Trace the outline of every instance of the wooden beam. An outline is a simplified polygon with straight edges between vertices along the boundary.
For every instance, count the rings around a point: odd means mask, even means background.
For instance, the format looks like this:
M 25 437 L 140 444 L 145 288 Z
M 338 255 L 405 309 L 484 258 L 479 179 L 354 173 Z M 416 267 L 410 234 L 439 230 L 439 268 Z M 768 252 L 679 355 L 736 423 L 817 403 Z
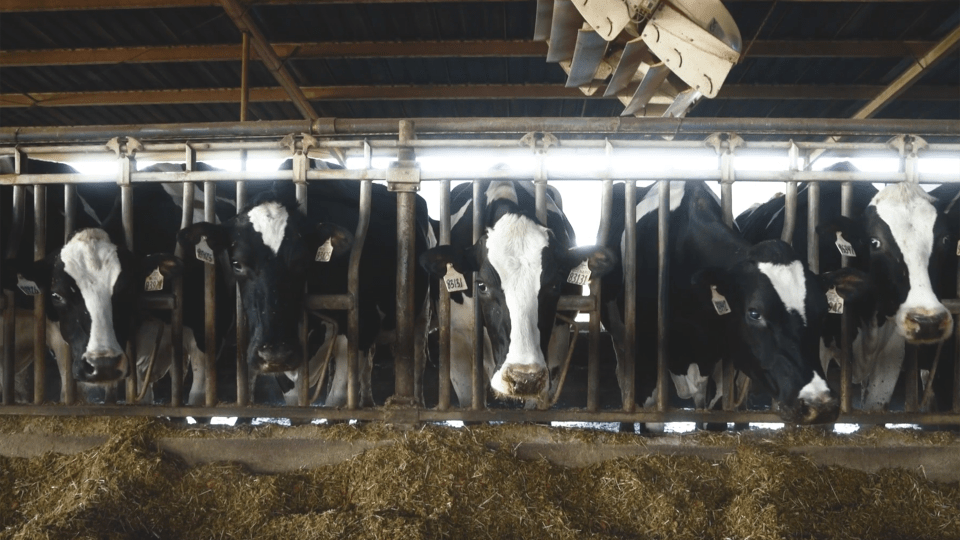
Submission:
M 346 86 L 302 87 L 302 92 L 308 100 L 447 100 L 487 99 L 602 99 L 602 91 L 588 97 L 575 88 L 566 88 L 560 84 L 537 85 L 447 85 L 425 86 Z M 137 91 L 40 93 L 17 94 L 13 93 L 0 94 L 0 107 L 47 107 L 180 104 L 187 103 L 227 103 L 237 101 L 241 92 L 239 88 L 214 88 L 208 89 Z M 883 87 L 855 85 L 849 86 L 750 85 L 726 85 L 716 99 L 827 100 L 847 99 L 864 100 L 877 94 Z M 904 94 L 904 99 L 943 101 L 955 101 L 960 89 L 956 87 L 917 87 Z M 289 97 L 281 87 L 251 88 L 250 102 L 276 102 L 289 101 Z
M 523 40 L 480 40 L 472 41 L 363 42 L 333 43 L 271 43 L 276 56 L 283 59 L 354 58 L 487 57 L 544 57 L 547 51 L 546 43 Z M 241 45 L 223 44 L 219 45 L 184 45 L 161 47 L 131 47 L 88 49 L 10 50 L 0 51 L 0 66 L 10 67 L 138 63 L 240 61 Z M 920 57 L 934 46 L 936 42 L 918 41 L 897 42 L 890 41 L 756 41 L 750 49 L 750 58 L 769 57 Z
M 220 6 L 218 0 L 132 0 L 128 1 L 122 0 L 4 0 L 0 5 L 0 12 L 28 12 L 84 10 L 133 9 L 178 8 Z M 361 3 L 384 3 L 388 4 L 405 3 L 469 3 L 486 2 L 499 3 L 528 0 L 256 0 L 246 4 L 259 6 L 266 5 L 328 4 Z M 904 3 L 929 3 L 929 0 L 782 0 L 788 2 L 798 3 L 805 2 L 828 3 L 834 2 L 859 3 L 891 2 Z M 758 1 L 766 2 L 770 0 L 723 0 L 726 2 Z

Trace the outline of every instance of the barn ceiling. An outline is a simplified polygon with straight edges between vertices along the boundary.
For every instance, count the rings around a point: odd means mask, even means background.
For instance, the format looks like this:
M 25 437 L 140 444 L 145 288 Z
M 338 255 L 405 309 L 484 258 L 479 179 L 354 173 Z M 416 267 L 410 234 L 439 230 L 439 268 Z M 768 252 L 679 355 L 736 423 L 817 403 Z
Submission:
M 547 43 L 533 41 L 537 4 L 535 0 L 503 1 L 364 0 L 359 2 L 274 0 L 243 2 L 236 0 L 4 0 L 0 5 L 0 123 L 1 127 L 240 121 L 242 31 L 250 32 L 253 49 L 249 73 L 250 101 L 246 120 L 286 120 L 323 117 L 356 118 L 479 117 L 615 117 L 624 110 L 619 100 L 565 87 L 566 75 L 557 63 L 546 63 Z M 960 119 L 960 4 L 956 1 L 885 1 L 746 0 L 724 2 L 744 37 L 743 53 L 716 99 L 702 99 L 689 113 L 689 117 L 754 117 Z

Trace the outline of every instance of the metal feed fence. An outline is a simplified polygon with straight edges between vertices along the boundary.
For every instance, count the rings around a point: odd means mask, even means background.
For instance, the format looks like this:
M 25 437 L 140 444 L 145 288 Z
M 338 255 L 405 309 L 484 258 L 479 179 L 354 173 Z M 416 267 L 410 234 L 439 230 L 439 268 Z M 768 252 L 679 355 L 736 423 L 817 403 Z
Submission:
M 450 181 L 518 177 L 516 172 L 429 171 L 419 169 L 414 157 L 439 151 L 484 149 L 533 155 L 538 219 L 545 222 L 548 181 L 589 180 L 600 182 L 602 206 L 598 233 L 601 239 L 610 233 L 613 181 L 625 181 L 625 293 L 626 353 L 625 380 L 633 382 L 636 272 L 634 227 L 637 181 L 660 180 L 659 208 L 669 208 L 671 180 L 719 180 L 724 220 L 731 225 L 734 182 L 786 182 L 784 239 L 790 238 L 796 222 L 797 182 L 810 182 L 807 256 L 812 271 L 819 270 L 817 227 L 820 182 L 841 182 L 843 215 L 851 214 L 852 182 L 959 183 L 960 174 L 922 174 L 916 167 L 920 156 L 960 156 L 960 123 L 952 121 L 741 119 L 473 119 L 420 119 L 413 121 L 323 119 L 314 121 L 81 127 L 77 128 L 8 128 L 0 130 L 0 155 L 17 155 L 17 173 L 0 176 L 0 184 L 14 185 L 13 230 L 0 232 L 17 241 L 22 230 L 27 185 L 33 185 L 35 218 L 34 256 L 38 259 L 46 255 L 46 189 L 51 185 L 64 185 L 67 234 L 74 228 L 75 184 L 85 182 L 117 182 L 121 187 L 123 224 L 128 248 L 133 249 L 132 190 L 142 182 L 183 182 L 182 229 L 193 222 L 194 182 L 203 182 L 205 220 L 213 221 L 218 182 L 236 182 L 237 209 L 245 205 L 247 180 L 294 181 L 301 210 L 306 212 L 306 182 L 341 179 L 361 182 L 360 222 L 350 260 L 348 292 L 340 295 L 307 296 L 305 308 L 348 311 L 348 400 L 344 409 L 310 406 L 321 389 L 311 394 L 306 359 L 297 382 L 298 407 L 254 405 L 248 392 L 243 321 L 237 320 L 237 402 L 216 402 L 215 270 L 205 267 L 205 330 L 208 364 L 205 406 L 183 406 L 182 285 L 178 282 L 172 295 L 151 295 L 144 308 L 171 310 L 174 331 L 170 403 L 162 405 L 112 404 L 76 404 L 76 388 L 69 372 L 63 384 L 65 404 L 43 404 L 44 362 L 34 362 L 34 405 L 13 404 L 15 307 L 11 291 L 4 295 L 3 405 L 0 414 L 205 417 L 222 416 L 381 420 L 400 423 L 453 420 L 477 421 L 702 422 L 780 422 L 774 411 L 738 411 L 733 389 L 733 367 L 725 364 L 723 411 L 670 409 L 665 320 L 669 274 L 664 250 L 669 236 L 667 212 L 659 211 L 658 326 L 656 407 L 637 409 L 631 383 L 626 388 L 623 408 L 614 410 L 600 408 L 600 280 L 590 280 L 590 295 L 561 298 L 560 308 L 588 314 L 587 394 L 583 407 L 534 410 L 486 408 L 482 363 L 475 349 L 472 404 L 457 409 L 450 404 L 450 296 L 441 286 L 438 337 L 440 346 L 438 406 L 428 409 L 415 406 L 413 347 L 413 238 L 415 193 L 422 181 L 440 183 L 440 244 L 450 243 Z M 357 294 L 359 287 L 358 263 L 369 223 L 371 182 L 384 180 L 398 195 L 398 333 L 394 394 L 389 407 L 359 407 Z M 960 424 L 960 369 L 954 369 L 952 411 L 921 412 L 915 351 L 906 358 L 907 395 L 904 412 L 870 413 L 852 409 L 849 326 L 845 318 L 841 374 L 841 422 Z M 705 148 L 718 156 L 715 171 L 620 171 L 610 164 L 616 155 L 657 151 L 703 152 Z M 897 156 L 902 162 L 900 173 L 805 171 L 803 165 L 826 151 L 850 156 Z M 116 171 L 100 174 L 34 174 L 20 168 L 24 156 L 59 161 L 107 157 L 118 160 Z M 196 161 L 228 158 L 244 160 L 253 156 L 293 157 L 293 171 L 196 171 Z M 545 155 L 568 150 L 592 152 L 600 161 L 592 174 L 546 172 Z M 777 172 L 735 171 L 734 156 L 773 152 L 789 157 L 789 169 Z M 315 157 L 365 157 L 363 169 L 309 170 L 310 153 Z M 40 295 L 34 301 L 34 348 L 38 359 L 46 349 L 44 302 Z M 186 162 L 186 172 L 136 172 L 136 159 Z M 126 396 L 141 395 L 133 370 L 126 383 Z M 372 156 L 397 157 L 387 168 L 373 168 Z M 838 142 L 839 137 L 882 139 L 889 142 Z M 475 241 L 483 209 L 473 205 Z M 954 315 L 960 314 L 960 299 L 944 301 Z M 699 140 L 663 140 L 660 136 L 699 136 Z M 951 143 L 927 143 L 922 137 L 942 137 Z M 739 135 L 759 135 L 768 140 L 746 141 Z M 787 137 L 817 138 L 819 142 L 795 142 Z M 483 336 L 478 315 L 475 336 Z

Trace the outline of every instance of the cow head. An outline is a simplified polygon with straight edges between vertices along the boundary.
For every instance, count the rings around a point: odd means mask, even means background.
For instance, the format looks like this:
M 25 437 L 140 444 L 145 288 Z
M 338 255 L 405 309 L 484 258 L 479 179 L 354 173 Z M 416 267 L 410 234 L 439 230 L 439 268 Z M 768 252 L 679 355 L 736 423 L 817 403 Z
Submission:
M 810 272 L 788 245 L 777 239 L 753 245 L 745 258 L 730 268 L 704 270 L 693 279 L 704 309 L 708 309 L 723 322 L 725 349 L 738 369 L 744 372 L 780 403 L 780 415 L 787 421 L 805 424 L 835 421 L 839 411 L 839 403 L 826 384 L 819 357 L 819 349 L 821 330 L 827 310 L 825 291 L 819 278 Z M 713 306 L 718 297 L 713 295 L 712 287 L 725 300 L 730 312 L 722 315 Z M 856 281 L 855 270 L 848 270 L 847 281 Z M 846 294 L 846 288 L 838 293 Z
M 349 251 L 353 238 L 347 230 L 332 224 L 310 224 L 292 201 L 283 202 L 273 194 L 267 194 L 240 212 L 237 216 L 220 224 L 201 222 L 182 230 L 179 235 L 179 242 L 192 251 L 203 239 L 214 252 L 226 254 L 239 287 L 248 327 L 249 342 L 247 352 L 248 365 L 256 372 L 276 373 L 297 369 L 303 361 L 298 331 L 300 327 L 307 275 L 314 267 L 317 248 L 330 239 L 334 259 Z
M 915 183 L 899 183 L 887 187 L 875 195 L 865 210 L 863 223 L 859 226 L 847 219 L 820 227 L 821 234 L 828 237 L 838 230 L 852 243 L 864 245 L 867 262 L 861 266 L 868 268 L 873 287 L 878 316 L 894 319 L 898 332 L 911 344 L 923 344 L 940 342 L 950 337 L 953 330 L 953 317 L 940 301 L 931 283 L 937 283 L 939 268 L 944 257 L 952 256 L 955 241 L 950 233 L 943 215 L 934 205 L 934 200 Z
M 179 261 L 171 255 L 153 255 L 144 262 L 137 261 L 129 251 L 116 245 L 104 229 L 92 228 L 77 231 L 60 250 L 44 259 L 22 267 L 20 273 L 47 292 L 46 312 L 49 319 L 58 323 L 62 338 L 70 345 L 73 361 L 72 370 L 75 381 L 89 383 L 112 383 L 127 376 L 130 365 L 124 349 L 137 324 L 137 305 L 146 275 L 158 268 L 165 277 L 172 277 L 179 270 Z
M 544 357 L 555 322 L 558 300 L 564 290 L 570 270 L 587 261 L 593 277 L 601 277 L 617 262 L 614 254 L 606 248 L 593 246 L 568 249 L 561 247 L 550 230 L 523 214 L 509 213 L 500 217 L 476 244 L 463 250 L 444 245 L 427 251 L 420 258 L 421 265 L 434 277 L 444 277 L 448 264 L 472 282 L 471 272 L 477 272 L 477 290 L 483 316 L 483 324 L 490 339 L 496 370 L 490 382 L 492 389 L 498 396 L 516 398 L 544 398 L 549 389 L 547 365 Z

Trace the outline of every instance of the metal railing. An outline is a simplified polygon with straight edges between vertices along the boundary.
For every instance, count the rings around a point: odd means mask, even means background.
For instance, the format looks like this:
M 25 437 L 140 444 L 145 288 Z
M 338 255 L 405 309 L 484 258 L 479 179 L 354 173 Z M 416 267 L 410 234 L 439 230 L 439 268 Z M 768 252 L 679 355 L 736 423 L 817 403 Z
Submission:
M 0 232 L 19 240 L 27 185 L 34 186 L 35 258 L 46 256 L 44 185 L 65 185 L 67 226 L 72 229 L 76 183 L 116 182 L 121 185 L 125 234 L 131 249 L 133 225 L 132 192 L 140 182 L 184 182 L 182 228 L 191 225 L 194 182 L 204 182 L 206 220 L 213 222 L 217 182 L 237 182 L 237 208 L 245 195 L 244 182 L 258 180 L 295 181 L 299 205 L 306 211 L 306 182 L 334 179 L 361 181 L 361 218 L 350 260 L 349 286 L 346 294 L 306 299 L 309 309 L 346 309 L 349 313 L 348 401 L 345 410 L 310 406 L 309 382 L 298 385 L 299 407 L 252 405 L 246 387 L 245 337 L 238 321 L 237 402 L 226 404 L 216 402 L 213 269 L 206 275 L 207 406 L 183 407 L 182 306 L 176 293 L 151 305 L 174 310 L 174 353 L 170 405 L 76 405 L 72 381 L 64 381 L 66 405 L 43 405 L 44 362 L 35 363 L 35 405 L 13 405 L 13 346 L 4 346 L 3 414 L 225 416 L 383 420 L 401 422 L 456 420 L 643 422 L 682 421 L 711 422 L 780 421 L 773 411 L 734 411 L 732 366 L 725 366 L 724 411 L 670 410 L 668 399 L 666 321 L 669 272 L 665 249 L 669 235 L 667 212 L 659 211 L 658 391 L 654 409 L 636 409 L 632 382 L 635 370 L 636 270 L 634 229 L 637 181 L 660 180 L 659 209 L 669 208 L 671 180 L 713 180 L 721 183 L 721 206 L 726 223 L 732 223 L 732 186 L 738 182 L 787 182 L 784 239 L 796 225 L 797 182 L 810 182 L 807 255 L 811 270 L 819 270 L 816 224 L 820 182 L 842 182 L 842 214 L 849 215 L 853 182 L 960 183 L 960 174 L 919 174 L 916 165 L 920 155 L 960 156 L 960 121 L 857 121 L 768 119 L 420 119 L 415 121 L 322 119 L 312 124 L 303 121 L 223 124 L 0 129 L 0 153 L 62 161 L 114 152 L 119 172 L 99 174 L 0 174 L 0 184 L 14 185 L 13 230 Z M 417 168 L 414 153 L 426 154 L 439 149 L 496 149 L 500 152 L 534 153 L 540 161 L 533 173 L 539 215 L 545 213 L 547 181 L 594 180 L 600 183 L 602 207 L 599 229 L 601 240 L 610 232 L 613 181 L 625 181 L 626 350 L 624 403 L 621 410 L 600 410 L 600 279 L 591 280 L 589 297 L 562 297 L 560 307 L 589 314 L 588 378 L 585 408 L 538 411 L 487 408 L 480 345 L 475 352 L 472 404 L 458 408 L 450 406 L 450 298 L 441 286 L 439 312 L 439 393 L 435 410 L 415 406 L 412 332 L 413 198 L 419 182 L 440 181 L 440 243 L 450 242 L 450 181 L 518 177 L 515 172 L 428 171 Z M 359 288 L 358 264 L 368 224 L 371 181 L 386 181 L 399 192 L 398 203 L 398 355 L 394 407 L 359 409 L 357 296 Z M 844 338 L 841 373 L 841 422 L 960 424 L 960 380 L 954 380 L 953 411 L 920 412 L 920 397 L 908 394 L 905 412 L 868 413 L 852 410 L 849 338 Z M 621 171 L 611 166 L 612 158 L 621 153 L 658 150 L 703 151 L 709 147 L 717 154 L 718 168 L 710 171 Z M 900 173 L 804 171 L 803 157 L 824 151 L 845 155 L 897 155 L 903 162 Z M 195 171 L 198 158 L 246 157 L 256 154 L 294 157 L 293 171 Z M 547 153 L 573 149 L 604 152 L 594 174 L 547 173 L 542 160 Z M 791 164 L 787 170 L 775 172 L 735 171 L 733 157 L 755 153 L 785 152 Z M 848 136 L 893 138 L 906 131 L 913 135 L 896 139 L 900 144 L 869 142 L 797 142 L 790 140 L 743 141 L 738 134 L 793 136 Z M 365 156 L 364 169 L 324 170 L 307 169 L 307 156 L 335 149 L 344 156 Z M 185 173 L 135 172 L 135 158 L 187 161 Z M 43 358 L 46 344 L 42 296 L 37 298 L 34 309 L 36 358 Z M 13 298 L 4 295 L 5 336 L 12 336 Z M 643 136 L 707 135 L 700 141 L 650 140 Z M 396 156 L 389 168 L 372 168 L 372 156 Z M 479 235 L 482 207 L 474 204 L 474 236 Z M 951 142 L 926 144 L 917 135 L 946 137 Z M 945 301 L 953 314 L 960 313 L 960 300 Z M 916 381 L 916 363 L 908 361 L 908 377 Z M 127 388 L 127 395 L 137 395 L 136 378 Z M 483 336 L 478 315 L 475 335 Z M 506 134 L 542 134 L 509 138 Z M 298 380 L 310 380 L 304 370 Z M 496 138 L 467 138 L 470 134 Z

